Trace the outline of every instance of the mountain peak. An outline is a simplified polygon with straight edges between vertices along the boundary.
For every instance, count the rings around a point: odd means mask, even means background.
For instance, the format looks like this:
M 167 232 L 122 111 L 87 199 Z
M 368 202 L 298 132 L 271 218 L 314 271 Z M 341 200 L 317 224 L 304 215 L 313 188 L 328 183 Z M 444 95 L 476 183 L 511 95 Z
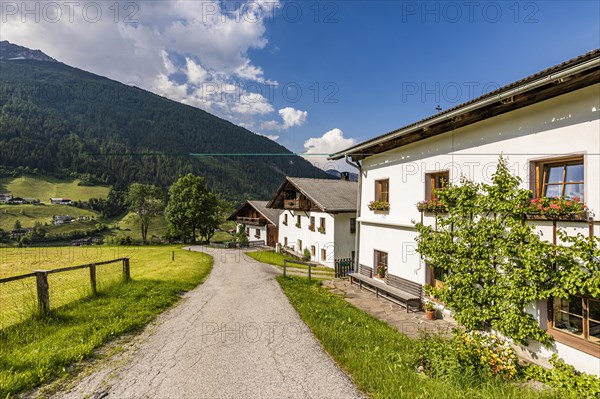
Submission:
M 8 40 L 0 41 L 0 61 L 13 60 L 26 59 L 33 60 L 51 62 L 58 62 L 58 61 L 50 57 L 41 51 L 39 50 L 34 50 L 8 42 Z

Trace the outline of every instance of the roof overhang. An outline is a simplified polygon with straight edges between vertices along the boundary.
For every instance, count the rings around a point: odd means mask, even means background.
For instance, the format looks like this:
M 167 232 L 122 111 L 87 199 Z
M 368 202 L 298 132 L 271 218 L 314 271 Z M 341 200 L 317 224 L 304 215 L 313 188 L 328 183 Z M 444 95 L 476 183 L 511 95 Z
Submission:
M 415 123 L 374 138 L 329 156 L 329 160 L 337 160 L 348 157 L 355 161 L 434 136 L 496 116 L 513 110 L 537 103 L 560 95 L 595 84 L 600 83 L 600 48 L 586 54 L 503 87 L 497 90 L 448 110 Z

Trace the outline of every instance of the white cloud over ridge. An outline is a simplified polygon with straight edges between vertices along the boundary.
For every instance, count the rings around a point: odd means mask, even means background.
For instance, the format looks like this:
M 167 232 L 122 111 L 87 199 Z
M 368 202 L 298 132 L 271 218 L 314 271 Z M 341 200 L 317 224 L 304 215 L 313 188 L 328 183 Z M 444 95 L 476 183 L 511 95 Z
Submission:
M 286 107 L 277 111 L 282 119 L 282 122 L 280 123 L 274 120 L 263 121 L 261 124 L 261 128 L 264 130 L 279 130 L 277 131 L 287 130 L 292 127 L 298 126 L 302 126 L 306 121 L 308 117 L 308 112 L 295 109 L 291 107 Z
M 322 169 L 350 170 L 355 171 L 348 166 L 344 161 L 331 161 L 327 160 L 328 155 L 352 146 L 357 144 L 357 140 L 353 138 L 348 138 L 344 137 L 342 129 L 335 128 L 325 133 L 320 137 L 310 138 L 304 142 L 304 146 L 305 154 L 307 154 L 306 159 L 314 165 Z
M 67 64 L 128 84 L 132 84 L 180 102 L 200 108 L 238 123 L 250 123 L 253 117 L 274 112 L 274 108 L 264 95 L 250 93 L 246 89 L 248 83 L 276 85 L 274 81 L 267 79 L 262 68 L 252 62 L 248 54 L 250 49 L 263 49 L 268 45 L 265 22 L 279 2 L 275 1 L 250 1 L 247 8 L 241 2 L 199 1 L 163 1 L 117 2 L 94 2 L 54 3 L 57 7 L 52 8 L 39 1 L 15 2 L 17 9 L 2 8 L 2 39 L 34 49 L 40 49 L 52 57 Z M 289 114 L 290 122 L 295 124 L 301 116 Z M 23 14 L 26 8 L 30 14 Z

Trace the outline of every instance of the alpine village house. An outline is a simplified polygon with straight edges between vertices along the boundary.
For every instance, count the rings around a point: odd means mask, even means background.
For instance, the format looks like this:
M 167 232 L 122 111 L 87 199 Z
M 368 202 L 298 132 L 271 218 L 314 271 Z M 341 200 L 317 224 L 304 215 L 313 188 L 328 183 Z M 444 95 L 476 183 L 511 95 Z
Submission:
M 268 246 L 275 247 L 278 241 L 279 210 L 267 208 L 267 201 L 260 201 L 248 200 L 235 210 L 228 220 L 236 222 L 236 233 L 241 225 L 249 241 L 262 241 Z
M 334 268 L 334 261 L 338 259 L 349 259 L 354 257 L 355 242 L 356 210 L 358 183 L 349 180 L 348 173 L 342 173 L 341 179 L 325 179 L 286 177 L 266 207 L 282 212 L 279 216 L 279 241 L 284 251 L 289 252 L 296 256 L 302 257 L 306 248 L 310 253 L 310 261 Z
M 418 210 L 417 203 L 434 198 L 435 189 L 443 189 L 445 182 L 458 183 L 462 175 L 475 182 L 489 182 L 501 155 L 507 159 L 510 170 L 522 179 L 521 188 L 532 190 L 535 198 L 563 197 L 585 201 L 589 210 L 584 220 L 532 220 L 542 240 L 556 240 L 556 225 L 570 234 L 599 235 L 600 231 L 598 216 L 600 212 L 600 51 L 598 49 L 535 74 L 477 98 L 394 131 L 374 138 L 332 155 L 333 160 L 345 159 L 359 170 L 359 189 L 356 232 L 357 240 L 355 271 L 385 269 L 388 276 L 420 286 L 442 284 L 444 277 L 427 265 L 417 251 L 415 221 L 435 225 L 436 215 Z M 600 375 L 600 298 L 572 295 L 568 300 L 557 298 L 532 303 L 527 310 L 555 340 L 550 349 L 533 341 L 522 353 L 543 360 L 555 353 L 581 371 Z M 319 217 L 326 215 L 336 223 L 347 224 L 351 213 L 331 214 L 326 205 L 341 205 L 336 201 L 319 204 L 326 197 L 340 195 L 337 188 L 322 190 L 301 179 L 287 179 L 269 205 L 283 209 L 280 236 L 286 237 L 286 244 L 312 242 L 311 225 L 319 226 Z M 346 255 L 349 249 L 337 235 L 326 238 L 328 242 L 335 242 Z M 349 234 L 344 234 L 343 240 L 351 240 Z M 339 232 L 349 233 L 347 227 Z

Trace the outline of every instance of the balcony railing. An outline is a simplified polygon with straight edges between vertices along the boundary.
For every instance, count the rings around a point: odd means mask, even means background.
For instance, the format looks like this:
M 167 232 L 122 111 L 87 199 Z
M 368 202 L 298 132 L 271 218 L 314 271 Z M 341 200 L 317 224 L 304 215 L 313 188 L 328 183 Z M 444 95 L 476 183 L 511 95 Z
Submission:
M 241 217 L 237 217 L 236 220 L 239 223 L 250 225 L 265 225 L 267 222 L 265 218 L 261 218 Z
M 297 199 L 285 199 L 284 202 L 284 209 L 301 210 L 309 210 L 310 208 L 310 201 L 305 199 L 301 199 L 295 198 Z

